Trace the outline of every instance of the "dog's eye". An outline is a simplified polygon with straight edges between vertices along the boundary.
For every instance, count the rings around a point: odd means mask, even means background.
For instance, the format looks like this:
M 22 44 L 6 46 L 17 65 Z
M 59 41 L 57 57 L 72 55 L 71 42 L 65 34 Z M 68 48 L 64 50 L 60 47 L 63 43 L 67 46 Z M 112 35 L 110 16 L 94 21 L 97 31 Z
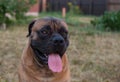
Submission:
M 62 32 L 61 35 L 66 39 L 68 35 L 68 33 L 66 32 Z
M 49 34 L 49 32 L 45 30 L 42 30 L 41 33 L 47 35 L 45 34 Z

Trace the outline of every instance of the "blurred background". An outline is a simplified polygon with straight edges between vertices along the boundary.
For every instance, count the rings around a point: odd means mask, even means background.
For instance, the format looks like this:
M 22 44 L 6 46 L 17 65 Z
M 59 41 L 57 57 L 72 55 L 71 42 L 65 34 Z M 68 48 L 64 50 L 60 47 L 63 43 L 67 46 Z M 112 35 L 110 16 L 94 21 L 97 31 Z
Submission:
M 28 39 L 26 36 L 28 32 L 28 25 L 32 20 L 36 18 L 51 17 L 57 17 L 62 19 L 65 20 L 68 25 L 70 38 L 70 45 L 67 51 L 68 56 L 70 64 L 71 76 L 71 82 L 120 82 L 120 0 L 0 0 L 0 82 L 18 82 L 17 71 L 21 56 L 23 50 Z

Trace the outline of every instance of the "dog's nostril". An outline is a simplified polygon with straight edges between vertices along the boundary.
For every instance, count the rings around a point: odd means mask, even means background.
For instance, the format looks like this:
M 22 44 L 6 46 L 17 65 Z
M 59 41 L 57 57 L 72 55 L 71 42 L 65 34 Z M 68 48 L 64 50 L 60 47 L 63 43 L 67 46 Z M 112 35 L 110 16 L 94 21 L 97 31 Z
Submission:
M 58 43 L 58 40 L 54 40 L 54 43 Z
M 55 39 L 54 42 L 54 44 L 62 44 L 63 42 L 63 40 L 61 39 Z
M 60 43 L 63 43 L 63 40 L 60 40 Z

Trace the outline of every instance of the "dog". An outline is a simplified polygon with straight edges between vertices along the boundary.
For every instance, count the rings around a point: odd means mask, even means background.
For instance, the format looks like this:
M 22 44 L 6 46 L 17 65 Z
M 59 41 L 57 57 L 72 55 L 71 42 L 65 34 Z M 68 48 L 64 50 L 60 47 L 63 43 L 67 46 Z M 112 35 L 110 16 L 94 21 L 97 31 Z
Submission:
M 34 20 L 29 24 L 28 29 L 28 33 L 27 38 L 28 36 L 28 42 L 24 50 L 22 55 L 20 64 L 18 74 L 19 78 L 19 82 L 70 82 L 70 72 L 69 65 L 67 57 L 66 52 L 67 49 L 69 44 L 68 33 L 68 29 L 67 25 L 62 19 L 51 17 L 45 17 L 47 18 L 43 18 Z

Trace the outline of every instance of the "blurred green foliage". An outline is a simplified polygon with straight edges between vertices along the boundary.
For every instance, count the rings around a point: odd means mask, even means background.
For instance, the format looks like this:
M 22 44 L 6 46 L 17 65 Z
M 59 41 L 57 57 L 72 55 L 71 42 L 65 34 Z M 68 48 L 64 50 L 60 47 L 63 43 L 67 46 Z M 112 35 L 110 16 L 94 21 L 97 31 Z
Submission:
M 120 11 L 116 12 L 105 12 L 103 16 L 100 17 L 95 19 L 96 20 L 91 21 L 91 25 L 92 24 L 97 28 L 102 30 L 111 31 L 120 31 Z
M 78 15 L 82 14 L 82 13 L 79 6 L 78 5 L 74 5 L 72 2 L 68 2 L 69 10 L 69 14 L 74 15 Z
M 0 0 L 0 24 L 4 23 L 7 24 L 11 23 L 12 21 L 17 20 L 24 18 L 25 18 L 25 12 L 27 12 L 30 6 L 34 4 L 36 1 L 37 0 Z

